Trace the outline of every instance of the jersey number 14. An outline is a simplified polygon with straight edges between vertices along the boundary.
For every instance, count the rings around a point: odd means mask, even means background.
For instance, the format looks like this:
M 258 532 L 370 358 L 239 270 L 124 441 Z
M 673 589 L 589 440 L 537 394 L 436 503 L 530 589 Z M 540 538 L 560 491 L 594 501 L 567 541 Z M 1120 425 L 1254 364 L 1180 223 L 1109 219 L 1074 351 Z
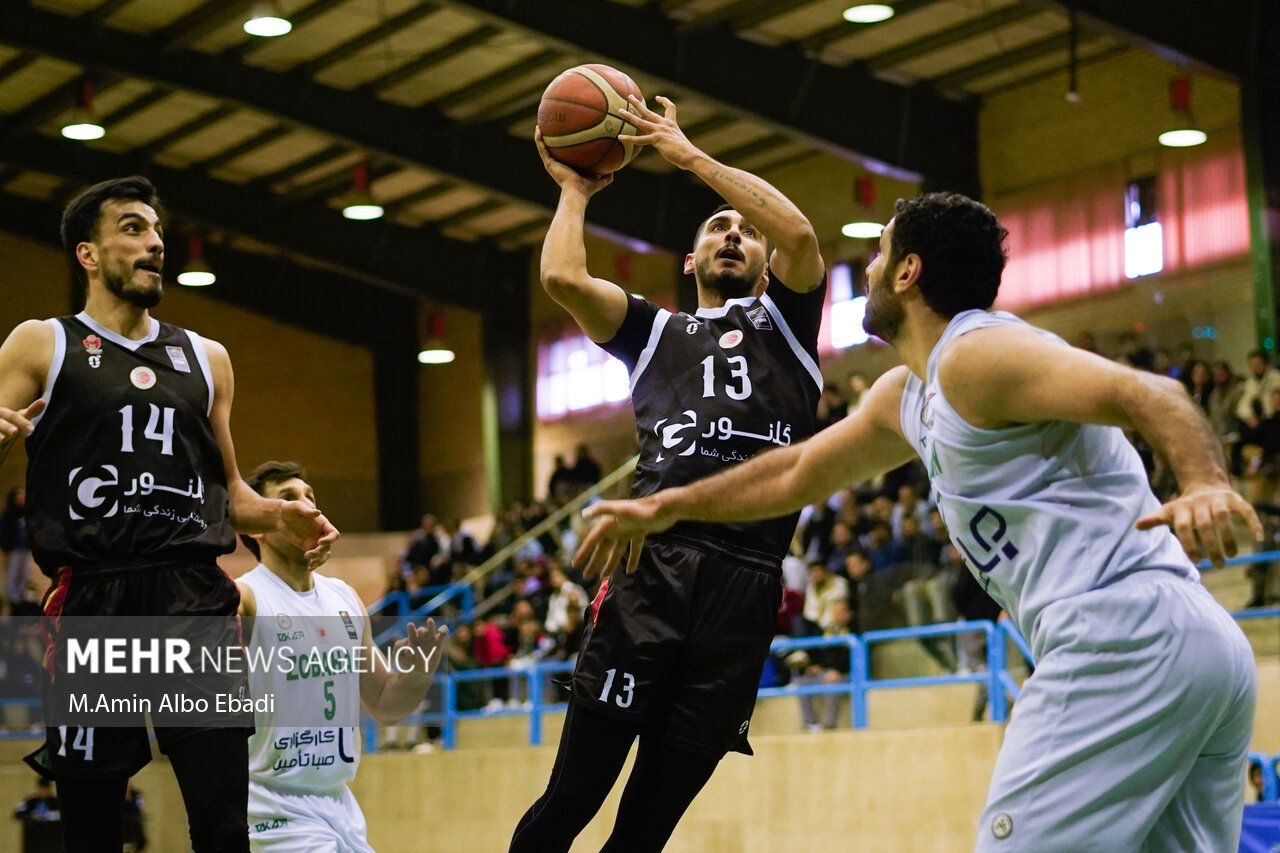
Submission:
M 175 410 L 172 406 L 162 408 L 154 404 L 149 404 L 149 417 L 143 432 L 143 437 L 161 442 L 161 455 L 173 456 L 173 443 Z M 133 437 L 134 428 L 133 419 L 133 404 L 128 404 L 119 410 L 122 417 L 122 433 L 121 452 L 134 452 Z

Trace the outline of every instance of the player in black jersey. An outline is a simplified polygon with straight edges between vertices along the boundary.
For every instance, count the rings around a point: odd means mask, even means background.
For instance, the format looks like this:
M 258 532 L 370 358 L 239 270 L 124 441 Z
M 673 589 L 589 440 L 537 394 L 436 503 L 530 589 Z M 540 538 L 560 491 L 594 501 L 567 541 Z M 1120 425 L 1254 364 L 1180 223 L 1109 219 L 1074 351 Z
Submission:
M 695 277 L 700 307 L 695 314 L 674 314 L 588 273 L 583 233 L 587 201 L 611 180 L 584 178 L 550 158 L 538 139 L 544 165 L 561 188 L 560 201 L 541 253 L 541 280 L 547 292 L 571 314 L 588 337 L 628 364 L 641 453 L 632 494 L 641 497 L 666 486 L 686 483 L 772 447 L 794 443 L 813 433 L 821 386 L 816 347 L 825 287 L 824 266 L 813 229 L 800 211 L 776 189 L 757 176 L 720 164 L 690 143 L 677 125 L 675 104 L 660 97 L 662 116 L 633 99 L 637 142 L 652 145 L 670 163 L 699 177 L 728 202 L 700 226 L 683 269 Z M 682 815 L 727 751 L 750 753 L 745 737 L 782 595 L 780 564 L 794 531 L 796 516 L 745 525 L 686 525 L 644 543 L 641 571 L 615 577 L 591 627 L 572 681 L 573 694 L 548 788 L 519 821 L 511 845 L 512 851 L 565 852 L 599 808 L 619 774 L 631 745 L 639 737 L 639 750 L 605 851 L 661 850 Z
M 217 567 L 216 558 L 234 549 L 234 533 L 281 533 L 302 547 L 314 566 L 323 562 L 338 531 L 313 506 L 301 501 L 267 500 L 248 487 L 238 473 L 229 425 L 234 380 L 227 352 L 220 344 L 153 319 L 148 311 L 161 301 L 164 246 L 155 188 L 143 177 L 127 177 L 95 185 L 73 200 L 62 214 L 62 239 L 77 281 L 85 289 L 86 307 L 79 315 L 19 324 L 0 348 L 0 460 L 20 436 L 27 440 L 27 516 L 33 556 L 54 582 L 45 601 L 45 623 L 54 636 L 74 617 L 172 617 L 213 628 L 190 638 L 192 645 L 238 643 L 235 615 L 239 599 L 234 583 Z M 67 851 L 120 851 L 121 817 L 127 779 L 149 761 L 150 751 L 141 715 L 129 727 L 49 726 L 45 748 L 30 760 L 51 765 L 57 784 Z M 194 851 L 248 851 L 246 729 L 166 725 L 157 719 L 156 739 L 170 760 L 184 796 Z M 63 651 L 55 644 L 48 659 L 56 660 Z

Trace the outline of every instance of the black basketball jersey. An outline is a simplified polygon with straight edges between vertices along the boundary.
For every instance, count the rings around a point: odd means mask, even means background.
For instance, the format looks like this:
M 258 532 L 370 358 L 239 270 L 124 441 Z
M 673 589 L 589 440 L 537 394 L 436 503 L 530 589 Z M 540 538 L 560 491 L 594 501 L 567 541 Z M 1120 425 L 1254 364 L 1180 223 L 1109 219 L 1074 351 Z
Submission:
M 106 329 L 83 313 L 46 321 L 55 329 L 55 348 L 44 392 L 48 403 L 26 443 L 29 460 L 27 475 L 27 521 L 33 557 L 47 574 L 63 566 L 177 559 L 209 559 L 231 551 L 235 542 L 228 515 L 228 495 L 222 458 L 209 419 L 213 398 L 213 382 L 204 342 L 197 334 L 153 320 L 150 335 L 136 342 Z
M 628 364 L 640 451 L 632 492 L 634 498 L 704 478 L 767 449 L 796 443 L 815 432 L 815 412 L 823 383 L 817 362 L 817 339 L 826 286 L 801 295 L 774 281 L 760 298 L 748 297 L 730 300 L 721 308 L 674 314 L 640 298 L 632 296 L 622 328 L 614 338 L 601 346 Z M 711 541 L 716 547 L 767 554 L 778 559 L 786 555 L 798 515 L 743 524 L 680 523 L 671 529 L 687 537 Z

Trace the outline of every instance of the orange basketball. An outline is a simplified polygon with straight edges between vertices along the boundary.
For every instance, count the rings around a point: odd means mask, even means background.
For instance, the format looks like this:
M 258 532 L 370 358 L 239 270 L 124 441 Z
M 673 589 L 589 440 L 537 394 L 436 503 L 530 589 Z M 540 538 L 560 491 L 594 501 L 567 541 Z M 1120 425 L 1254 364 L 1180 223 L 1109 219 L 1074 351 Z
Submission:
M 628 75 L 606 65 L 588 64 L 569 69 L 554 79 L 544 92 L 539 106 L 537 123 L 551 156 L 584 174 L 605 175 L 620 169 L 632 159 L 640 146 L 617 140 L 618 134 L 636 134 L 638 130 L 635 125 L 617 117 L 628 104 L 627 96 L 633 94 L 643 101 L 641 90 Z

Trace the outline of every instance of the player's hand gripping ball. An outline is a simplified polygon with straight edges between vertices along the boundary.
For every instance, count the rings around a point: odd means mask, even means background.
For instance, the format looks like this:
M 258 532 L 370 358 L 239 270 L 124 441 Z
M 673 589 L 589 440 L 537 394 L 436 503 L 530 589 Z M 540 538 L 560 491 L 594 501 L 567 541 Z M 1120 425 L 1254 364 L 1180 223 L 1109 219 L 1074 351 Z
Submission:
M 554 79 L 544 92 L 538 110 L 537 124 L 542 134 L 542 140 L 552 157 L 585 175 L 602 176 L 618 170 L 632 160 L 641 146 L 617 140 L 618 135 L 637 134 L 638 128 L 623 117 L 628 106 L 627 95 L 634 95 L 643 102 L 641 90 L 628 75 L 606 65 L 590 64 L 569 69 Z

